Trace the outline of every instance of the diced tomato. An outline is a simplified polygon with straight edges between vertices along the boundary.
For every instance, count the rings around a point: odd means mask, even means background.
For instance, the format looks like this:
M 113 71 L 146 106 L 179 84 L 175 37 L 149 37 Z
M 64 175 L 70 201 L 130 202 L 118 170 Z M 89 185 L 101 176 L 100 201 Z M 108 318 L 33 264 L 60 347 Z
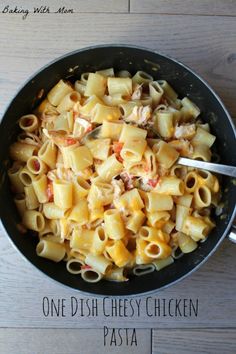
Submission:
M 150 179 L 149 178 L 148 183 L 151 187 L 155 188 L 158 183 L 159 179 Z
M 67 146 L 75 144 L 77 141 L 76 139 L 72 138 L 66 138 L 65 141 Z
M 53 185 L 52 181 L 48 181 L 47 190 L 47 195 L 49 199 L 49 202 L 52 202 L 54 199 Z
M 40 164 L 38 160 L 36 159 L 33 160 L 33 165 L 36 172 L 38 172 L 40 169 Z
M 124 144 L 121 142 L 115 141 L 113 144 L 113 149 L 114 153 L 120 154 L 120 153 L 122 149 Z
M 88 265 L 83 265 L 82 264 L 81 269 L 86 270 L 92 269 L 92 267 Z
M 116 157 L 118 161 L 122 163 L 123 162 L 123 158 L 118 154 L 116 154 Z

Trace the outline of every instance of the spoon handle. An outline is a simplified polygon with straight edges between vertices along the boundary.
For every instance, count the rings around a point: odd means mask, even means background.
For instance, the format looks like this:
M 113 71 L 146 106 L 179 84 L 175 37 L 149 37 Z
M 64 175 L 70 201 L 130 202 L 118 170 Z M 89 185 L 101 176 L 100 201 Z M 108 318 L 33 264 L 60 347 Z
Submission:
M 233 177 L 236 177 L 236 167 L 232 166 L 219 164 L 215 163 L 207 162 L 196 160 L 185 158 L 181 158 L 183 157 L 179 158 L 177 162 L 178 164 L 190 167 L 207 170 L 213 172 Z

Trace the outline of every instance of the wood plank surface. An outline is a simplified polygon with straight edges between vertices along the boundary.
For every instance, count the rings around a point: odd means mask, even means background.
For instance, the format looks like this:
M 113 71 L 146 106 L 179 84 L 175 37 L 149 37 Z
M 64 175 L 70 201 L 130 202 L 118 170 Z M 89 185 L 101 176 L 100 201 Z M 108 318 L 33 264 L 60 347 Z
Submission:
M 30 15 L 24 22 L 19 15 L 0 14 L 0 41 L 1 45 L 0 58 L 1 71 L 0 76 L 0 114 L 4 109 L 21 84 L 33 73 L 48 62 L 65 53 L 86 46 L 102 43 L 120 43 L 135 44 L 148 47 L 179 59 L 202 75 L 221 97 L 231 113 L 236 117 L 236 102 L 234 98 L 236 77 L 236 52 L 235 29 L 235 19 L 230 17 L 180 16 L 157 15 L 119 14 L 96 14 L 96 26 L 87 26 L 91 19 L 89 14 L 63 15 L 63 23 L 59 14 L 41 15 Z M 79 25 L 77 31 L 71 31 L 71 25 L 75 19 Z M 9 40 L 9 32 L 10 38 L 15 40 Z
M 236 329 L 193 329 L 165 330 L 153 330 L 152 354 L 201 354 L 236 354 Z
M 236 4 L 235 0 L 200 0 L 196 1 L 188 0 L 144 0 L 130 0 L 130 11 L 136 13 L 176 14 L 182 14 L 205 15 L 219 15 L 236 16 Z
M 15 0 L 13 1 L 1 0 L 0 5 L 0 12 L 6 13 L 10 13 L 11 10 L 21 12 L 19 11 L 29 11 L 29 13 L 34 13 L 37 9 L 43 13 L 47 14 L 47 10 L 51 13 L 57 12 L 59 9 L 59 13 L 66 13 L 67 10 L 69 13 L 72 8 L 74 14 L 81 13 L 121 13 L 128 12 L 129 0 L 104 0 L 100 1 L 96 0 L 72 0 L 68 1 L 60 0 L 51 0 L 47 2 L 43 0 Z M 12 17 L 17 14 L 12 13 Z M 22 12 L 23 16 L 24 12 Z
M 135 335 L 132 329 L 127 330 L 119 329 L 119 335 L 117 329 L 113 332 L 112 330 L 107 328 L 98 330 L 90 329 L 43 329 L 12 329 L 0 328 L 0 353 L 3 354 L 85 354 L 103 353 L 101 354 L 122 354 L 126 353 L 133 354 L 150 354 L 151 349 L 150 330 L 139 329 L 135 331 Z
M 229 327 L 236 327 L 236 296 L 235 269 L 236 265 L 235 248 L 230 242 L 226 240 L 208 262 L 192 275 L 174 286 L 150 295 L 130 298 L 125 298 L 120 302 L 113 302 L 112 298 L 99 298 L 83 295 L 77 291 L 67 288 L 53 281 L 45 276 L 25 260 L 21 256 L 12 246 L 8 238 L 0 232 L 0 284 L 2 284 L 0 294 L 0 327 L 19 327 L 44 328 L 48 327 L 63 328 L 100 328 L 104 326 L 113 327 L 160 328 L 166 328 Z M 56 305 L 64 299 L 65 308 L 63 317 L 61 309 L 58 315 L 49 307 L 43 298 L 47 298 L 49 302 L 53 301 Z M 188 307 L 185 315 L 183 308 L 183 298 L 188 306 L 190 300 L 198 304 L 197 316 L 193 313 L 189 314 Z M 97 304 L 97 313 L 88 310 L 86 300 L 91 310 L 93 300 Z M 117 308 L 121 305 L 121 312 L 112 312 L 112 304 Z M 127 304 L 127 318 L 122 309 Z M 180 312 L 175 309 L 178 302 L 180 303 Z M 135 301 L 140 302 L 139 309 Z M 154 309 L 160 306 L 160 311 Z M 134 311 L 132 311 L 131 305 L 133 305 Z M 170 303 L 170 311 L 168 308 Z

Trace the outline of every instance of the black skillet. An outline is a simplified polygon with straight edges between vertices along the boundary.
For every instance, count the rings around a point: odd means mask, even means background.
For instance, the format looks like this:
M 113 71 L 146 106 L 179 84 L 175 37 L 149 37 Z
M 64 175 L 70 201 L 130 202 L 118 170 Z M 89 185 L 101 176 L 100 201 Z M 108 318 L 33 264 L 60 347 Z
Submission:
M 134 46 L 118 45 L 101 45 L 78 50 L 68 54 L 47 65 L 29 79 L 19 91 L 8 107 L 3 117 L 0 128 L 0 213 L 3 225 L 7 233 L 19 251 L 34 265 L 45 274 L 60 283 L 87 293 L 94 294 L 119 296 L 139 294 L 157 290 L 175 283 L 194 271 L 210 257 L 229 232 L 235 215 L 236 185 L 231 177 L 222 177 L 222 187 L 223 195 L 222 200 L 224 204 L 223 217 L 215 216 L 216 227 L 204 243 L 200 243 L 198 248 L 194 252 L 185 255 L 163 270 L 139 277 L 132 277 L 128 282 L 118 283 L 103 281 L 94 284 L 86 283 L 78 276 L 72 275 L 66 270 L 64 262 L 57 264 L 38 257 L 35 251 L 37 238 L 29 232 L 23 238 L 16 227 L 19 219 L 14 203 L 6 173 L 8 162 L 8 147 L 15 140 L 18 130 L 17 121 L 19 117 L 30 112 L 40 101 L 37 97 L 42 88 L 45 94 L 62 78 L 68 79 L 72 81 L 80 77 L 80 73 L 112 67 L 116 70 L 127 70 L 134 74 L 139 69 L 147 72 L 157 79 L 166 79 L 178 93 L 180 97 L 187 96 L 196 103 L 201 110 L 201 118 L 210 124 L 212 133 L 217 137 L 215 145 L 220 156 L 220 163 L 236 166 L 236 132 L 231 119 L 221 101 L 208 85 L 193 71 L 177 61 L 155 52 Z

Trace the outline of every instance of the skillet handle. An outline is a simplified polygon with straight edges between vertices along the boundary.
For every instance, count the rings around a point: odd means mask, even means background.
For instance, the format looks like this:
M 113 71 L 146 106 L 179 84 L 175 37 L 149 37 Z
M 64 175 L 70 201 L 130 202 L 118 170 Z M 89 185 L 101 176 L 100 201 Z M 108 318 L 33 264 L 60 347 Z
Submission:
M 227 237 L 228 237 L 228 238 L 231 242 L 236 244 L 236 226 L 234 223 L 231 228 L 230 232 Z

